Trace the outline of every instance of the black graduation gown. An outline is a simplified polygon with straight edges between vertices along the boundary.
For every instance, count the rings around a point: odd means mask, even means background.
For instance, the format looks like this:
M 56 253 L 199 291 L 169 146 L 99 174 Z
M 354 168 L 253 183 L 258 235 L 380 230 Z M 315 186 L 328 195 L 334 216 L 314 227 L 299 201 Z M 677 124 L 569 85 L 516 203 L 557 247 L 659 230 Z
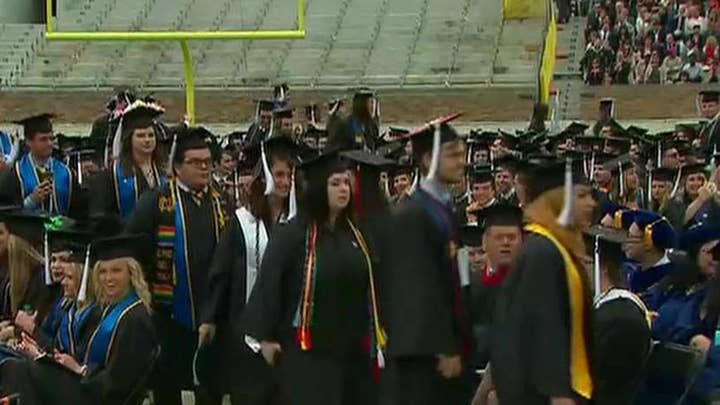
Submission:
M 108 214 L 116 215 L 120 215 L 120 211 L 117 204 L 116 191 L 113 179 L 112 168 L 102 170 L 90 183 L 90 189 L 92 197 L 89 203 L 89 207 L 90 217 L 97 217 Z M 151 189 L 144 175 L 138 175 L 137 180 L 138 190 L 137 195 L 141 197 L 145 192 Z
M 221 236 L 209 272 L 208 295 L 201 314 L 201 323 L 217 324 L 217 340 L 213 344 L 220 348 L 226 354 L 224 359 L 217 359 L 223 363 L 218 369 L 230 375 L 231 384 L 229 388 L 232 401 L 248 405 L 269 403 L 276 389 L 272 370 L 262 357 L 253 351 L 245 344 L 244 337 L 239 327 L 245 307 L 247 275 L 245 238 L 241 225 L 233 214 Z M 268 230 L 268 237 L 272 236 Z
M 491 329 L 494 311 L 500 287 L 489 286 L 484 283 L 482 278 L 482 274 L 471 275 L 470 296 L 470 312 L 473 325 L 473 333 L 476 344 L 473 362 L 475 367 L 483 367 L 488 363 L 490 352 Z M 482 273 L 486 268 L 477 271 Z
M 570 368 L 571 346 L 570 336 L 571 318 L 564 262 L 560 253 L 550 240 L 537 234 L 530 234 L 514 268 L 506 279 L 496 305 L 491 351 L 492 372 L 500 402 L 504 404 L 546 405 L 551 397 L 567 397 L 580 399 L 572 390 Z M 589 297 L 586 297 L 588 313 L 585 318 L 589 328 Z
M 257 122 L 253 122 L 248 129 L 245 144 L 248 145 L 255 145 L 260 143 L 258 142 L 264 141 L 268 135 L 267 130 L 260 127 Z
M 61 366 L 44 362 L 17 361 L 3 366 L 2 383 L 5 392 L 19 392 L 24 405 L 76 404 L 81 405 L 87 404 L 122 405 L 147 372 L 151 354 L 158 344 L 150 314 L 143 305 L 138 305 L 126 313 L 117 327 L 110 351 L 110 357 L 105 368 L 90 370 L 83 378 Z
M 20 206 L 22 207 L 24 202 L 21 189 L 20 182 L 15 169 L 11 168 L 5 172 L 0 174 L 0 204 Z M 68 211 L 65 216 L 75 219 L 83 220 L 87 215 L 87 196 L 77 182 L 76 176 L 73 171 L 71 188 L 72 187 Z
M 627 405 L 634 397 L 641 381 L 651 344 L 650 328 L 643 312 L 634 302 L 626 298 L 618 298 L 601 304 L 593 313 L 593 367 L 595 379 L 594 405 Z
M 278 341 L 283 349 L 276 368 L 284 394 L 293 405 L 325 404 L 329 405 L 370 404 L 375 402 L 375 388 L 372 382 L 370 355 L 365 352 L 364 345 L 369 329 L 368 279 L 364 256 L 349 230 L 342 228 L 331 230 L 326 227 L 320 227 L 316 252 L 317 261 L 311 330 L 313 346 L 310 351 L 301 351 L 296 340 L 296 329 L 293 324 L 302 294 L 306 251 L 305 240 L 308 221 L 296 217 L 286 225 L 277 228 L 266 249 L 259 275 L 243 317 L 243 331 L 259 341 Z
M 417 190 L 409 200 L 398 208 L 388 226 L 394 230 L 393 248 L 390 252 L 382 281 L 384 294 L 382 302 L 388 334 L 388 355 L 391 360 L 385 376 L 390 403 L 399 405 L 408 403 L 419 404 L 456 403 L 468 400 L 469 392 L 463 377 L 446 380 L 437 372 L 437 354 L 462 355 L 463 344 L 460 332 L 460 323 L 464 321 L 457 318 L 450 257 L 448 253 L 449 241 L 439 230 L 429 211 L 420 200 L 418 193 L 422 193 L 431 199 L 424 190 Z M 454 219 L 454 214 L 448 206 L 443 208 L 447 217 Z

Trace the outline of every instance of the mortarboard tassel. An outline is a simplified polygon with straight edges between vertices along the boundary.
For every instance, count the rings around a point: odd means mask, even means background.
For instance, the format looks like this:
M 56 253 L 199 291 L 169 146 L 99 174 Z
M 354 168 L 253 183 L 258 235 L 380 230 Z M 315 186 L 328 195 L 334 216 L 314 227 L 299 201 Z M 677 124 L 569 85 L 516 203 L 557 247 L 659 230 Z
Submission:
M 594 239 L 593 260 L 593 273 L 594 291 L 594 295 L 596 299 L 601 293 L 601 279 L 600 256 L 600 246 L 599 242 L 600 238 L 600 235 L 595 235 Z
M 340 107 L 342 103 L 341 100 L 336 100 L 332 105 L 329 111 L 329 115 L 331 116 L 335 114 L 338 110 Z
M 652 208 L 652 180 L 653 182 L 652 170 L 648 170 L 647 193 L 647 208 L 650 209 Z
M 679 188 L 682 175 L 682 166 L 678 167 L 678 172 L 676 178 L 674 182 L 673 187 L 671 194 L 670 193 L 671 198 L 674 198 Z
M 288 211 L 288 218 L 287 216 L 288 221 L 294 218 L 297 214 L 297 195 L 295 181 L 295 168 L 293 168 L 291 176 L 291 188 L 289 196 Z
M 44 267 L 44 271 L 45 285 L 52 285 L 52 280 L 50 266 L 50 257 L 49 246 L 48 235 L 47 231 L 42 231 L 44 232 L 43 237 L 43 245 Z
M 273 114 L 270 119 L 270 124 L 267 134 L 267 138 L 269 138 L 273 136 L 274 128 L 275 117 L 274 114 Z
M 619 193 L 622 198 L 625 194 L 625 190 L 624 183 L 625 182 L 623 169 L 622 166 L 622 162 L 618 162 L 619 178 Z
M 490 170 L 493 171 L 494 171 L 494 155 L 493 148 L 491 145 L 488 150 L 489 150 L 489 156 Z
M 87 298 L 88 281 L 89 277 L 90 269 L 90 245 L 87 244 L 82 276 L 81 282 L 78 294 L 78 302 L 85 302 Z
M 233 173 L 233 189 L 235 204 L 239 204 L 240 198 L 239 181 L 239 177 L 238 168 L 236 168 Z M 234 208 L 238 208 L 237 206 Z
M 168 175 L 172 176 L 173 175 L 173 171 L 174 159 L 176 154 L 177 148 L 177 142 L 178 134 L 176 133 L 173 135 L 173 139 L 170 150 L 168 164 L 168 170 L 167 168 Z
M 80 186 L 81 185 L 83 184 L 83 180 L 82 165 L 81 167 L 82 162 L 79 153 L 76 158 L 77 160 L 76 166 L 78 182 Z
M 426 179 L 432 181 L 436 179 L 437 172 L 439 164 L 441 143 L 441 138 L 440 125 L 436 123 L 433 138 L 433 144 L 432 149 L 431 162 Z
M 265 147 L 265 142 L 261 142 L 261 158 L 262 162 L 263 174 L 265 179 L 266 187 L 265 185 L 264 195 L 268 196 L 275 190 L 274 180 L 271 172 L 266 154 Z
M 391 197 L 392 197 L 389 186 L 390 178 L 389 176 L 388 176 L 383 183 L 384 183 L 384 191 L 386 199 L 386 200 L 390 201 Z
M 716 167 L 716 157 L 718 153 L 717 144 L 716 142 L 713 146 L 713 155 L 711 159 L 711 165 L 713 169 Z
M 414 193 L 415 192 L 417 188 L 419 183 L 419 179 L 420 175 L 418 169 L 416 168 L 414 175 L 413 182 L 410 187 L 409 191 L 409 195 Z
M 594 180 L 595 170 L 595 152 L 594 150 L 591 154 L 590 164 L 589 171 L 589 180 L 592 182 Z
M 573 214 L 574 187 L 572 173 L 572 161 L 570 158 L 566 158 L 565 169 L 564 194 L 563 208 L 557 220 L 558 224 L 567 228 L 572 226 L 574 222 Z
M 656 167 L 659 168 L 662 166 L 662 146 L 660 140 L 659 142 L 658 140 L 656 154 L 657 152 L 656 161 Z

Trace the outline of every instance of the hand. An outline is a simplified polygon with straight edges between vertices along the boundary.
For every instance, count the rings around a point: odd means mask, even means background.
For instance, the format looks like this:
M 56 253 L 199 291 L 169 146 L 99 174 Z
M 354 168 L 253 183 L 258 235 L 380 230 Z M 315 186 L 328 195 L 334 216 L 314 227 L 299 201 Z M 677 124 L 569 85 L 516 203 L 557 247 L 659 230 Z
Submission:
M 437 356 L 438 360 L 437 371 L 446 379 L 454 378 L 459 376 L 462 371 L 462 361 L 460 355 L 450 356 L 441 354 Z
M 695 335 L 690 341 L 690 347 L 700 351 L 704 354 L 707 354 L 712 344 L 711 340 L 707 337 L 703 335 Z
M 53 185 L 49 180 L 45 180 L 37 186 L 31 194 L 31 199 L 36 203 L 40 203 L 44 202 L 47 198 L 53 191 Z
M 55 361 L 62 365 L 71 371 L 75 372 L 77 374 L 83 374 L 83 368 L 73 357 L 65 353 L 61 353 L 55 349 L 54 356 Z
M 698 200 L 702 202 L 707 201 L 713 194 L 713 192 L 711 186 L 713 183 L 708 182 L 698 190 Z
M 269 366 L 273 366 L 275 365 L 277 358 L 281 353 L 282 349 L 279 343 L 275 342 L 261 341 L 261 352 L 263 357 Z
M 36 323 L 37 311 L 36 311 L 31 314 L 25 311 L 21 310 L 17 313 L 14 324 L 28 334 L 33 335 L 36 327 Z
M 20 343 L 16 346 L 16 350 L 17 350 L 25 354 L 29 357 L 34 359 L 35 358 L 40 357 L 43 353 L 36 341 L 31 337 L 25 333 L 22 333 L 22 339 Z
M 205 323 L 201 324 L 198 330 L 199 335 L 198 336 L 199 340 L 199 344 L 202 345 L 211 343 L 214 338 L 216 331 L 216 324 L 211 324 Z

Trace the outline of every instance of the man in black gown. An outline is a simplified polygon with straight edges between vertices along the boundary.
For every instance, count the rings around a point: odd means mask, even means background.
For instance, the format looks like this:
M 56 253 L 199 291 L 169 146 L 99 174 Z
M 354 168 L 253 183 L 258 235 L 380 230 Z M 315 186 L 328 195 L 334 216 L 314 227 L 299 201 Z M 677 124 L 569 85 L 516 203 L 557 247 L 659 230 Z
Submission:
M 163 355 L 156 369 L 156 377 L 154 390 L 155 402 L 169 405 L 181 403 L 180 389 L 189 389 L 192 381 L 192 359 L 199 342 L 210 342 L 214 330 L 197 327 L 200 307 L 206 298 L 208 272 L 216 245 L 225 222 L 220 192 L 211 187 L 212 158 L 207 139 L 213 135 L 203 128 L 191 128 L 178 135 L 175 155 L 171 157 L 175 178 L 159 190 L 149 191 L 141 197 L 128 224 L 128 232 L 149 235 L 155 242 L 155 262 L 145 274 L 152 291 L 154 307 L 153 316 L 163 349 Z M 196 391 L 198 404 L 220 404 L 222 389 L 217 386 L 200 386 Z M 214 378 L 220 386 L 221 378 Z
M 411 133 L 414 154 L 424 178 L 419 189 L 399 207 L 394 219 L 395 244 L 384 269 L 387 295 L 384 304 L 386 322 L 388 326 L 388 353 L 390 361 L 386 376 L 386 391 L 384 398 L 388 404 L 459 404 L 469 400 L 468 385 L 463 377 L 466 360 L 472 350 L 471 328 L 460 283 L 460 275 L 457 263 L 458 231 L 450 186 L 462 182 L 465 172 L 465 147 L 454 129 L 446 123 L 439 124 L 436 120 L 435 125 L 439 125 L 440 147 L 436 152 L 436 167 L 432 167 L 434 126 L 427 126 Z

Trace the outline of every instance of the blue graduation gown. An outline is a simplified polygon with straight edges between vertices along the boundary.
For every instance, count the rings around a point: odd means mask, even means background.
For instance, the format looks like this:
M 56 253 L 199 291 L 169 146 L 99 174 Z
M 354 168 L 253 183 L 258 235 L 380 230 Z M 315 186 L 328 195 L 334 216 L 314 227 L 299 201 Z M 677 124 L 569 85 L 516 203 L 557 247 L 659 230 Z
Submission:
M 645 294 L 651 287 L 657 283 L 668 274 L 673 266 L 672 262 L 665 263 L 660 265 L 651 267 L 647 269 L 641 269 L 638 264 L 631 262 L 627 262 L 623 265 L 626 276 L 627 284 L 630 291 L 641 296 Z

